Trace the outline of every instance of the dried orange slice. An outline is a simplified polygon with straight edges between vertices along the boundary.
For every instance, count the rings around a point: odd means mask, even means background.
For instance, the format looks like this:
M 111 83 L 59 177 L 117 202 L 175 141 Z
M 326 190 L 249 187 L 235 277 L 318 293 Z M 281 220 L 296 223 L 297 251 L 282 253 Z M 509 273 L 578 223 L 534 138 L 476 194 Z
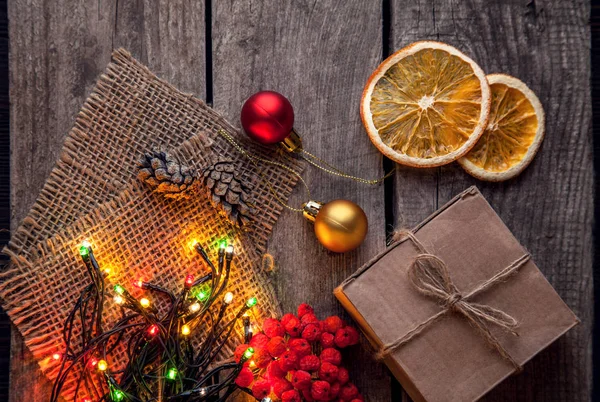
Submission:
M 419 167 L 439 166 L 453 161 L 463 156 L 474 146 L 486 127 L 490 108 L 490 89 L 483 71 L 474 61 L 453 47 L 439 42 L 421 41 L 412 44 L 396 52 L 384 61 L 369 78 L 364 90 L 361 103 L 361 116 L 368 135 L 376 147 L 385 155 L 398 163 Z
M 516 176 L 522 172 L 532 160 L 538 151 L 544 136 L 545 123 L 544 110 L 537 96 L 519 79 L 503 74 L 492 74 L 487 76 L 492 91 L 492 104 L 488 126 L 485 130 L 483 135 L 469 153 L 458 162 L 470 174 L 482 180 L 493 181 L 503 181 Z

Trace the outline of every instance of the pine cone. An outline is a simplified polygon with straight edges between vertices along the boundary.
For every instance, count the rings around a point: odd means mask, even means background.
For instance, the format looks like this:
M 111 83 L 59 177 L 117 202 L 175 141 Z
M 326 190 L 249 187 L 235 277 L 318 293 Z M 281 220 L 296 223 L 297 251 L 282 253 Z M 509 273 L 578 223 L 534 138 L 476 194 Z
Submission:
M 236 171 L 234 164 L 230 161 L 225 160 L 216 163 L 205 168 L 203 172 L 203 179 L 207 193 L 213 206 L 222 213 L 233 223 L 241 227 L 247 225 L 252 219 L 254 212 L 249 194 L 250 190 L 242 181 Z
M 196 178 L 196 173 L 194 169 L 183 165 L 174 157 L 167 152 L 159 150 L 154 150 L 141 157 L 138 161 L 138 179 L 155 189 L 155 191 L 162 194 L 168 198 L 178 199 L 189 198 L 195 191 L 197 183 Z

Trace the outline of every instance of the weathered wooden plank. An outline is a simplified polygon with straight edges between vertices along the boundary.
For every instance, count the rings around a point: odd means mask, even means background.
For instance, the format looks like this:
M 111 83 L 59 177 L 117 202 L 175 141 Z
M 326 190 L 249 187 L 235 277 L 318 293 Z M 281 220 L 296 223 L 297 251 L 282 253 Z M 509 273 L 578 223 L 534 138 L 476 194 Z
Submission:
M 306 149 L 347 171 L 367 177 L 376 177 L 382 174 L 381 158 L 364 133 L 359 115 L 359 102 L 363 86 L 372 69 L 381 59 L 381 2 L 347 1 L 337 3 L 305 1 L 281 2 L 277 1 L 251 2 L 229 0 L 213 2 L 213 41 L 214 107 L 239 126 L 240 107 L 245 99 L 258 90 L 273 89 L 286 95 L 295 107 L 296 117 L 295 127 L 302 134 Z M 311 227 L 298 212 L 284 211 L 274 231 L 269 248 L 278 266 L 275 281 L 284 311 L 291 311 L 303 301 L 313 304 L 318 315 L 343 314 L 342 309 L 332 295 L 333 288 L 367 260 L 385 247 L 385 228 L 383 186 L 369 187 L 327 175 L 309 167 L 304 175 L 316 200 L 325 201 L 341 198 L 351 199 L 363 207 L 370 221 L 370 232 L 364 245 L 356 251 L 341 256 L 329 253 L 318 244 Z M 390 401 L 390 382 L 386 371 L 369 357 L 363 348 L 350 358 L 351 374 L 369 401 Z M 290 202 L 295 207 L 307 200 L 299 185 Z
M 420 205 L 419 220 L 433 210 L 432 200 L 441 205 L 468 186 L 474 184 L 478 186 L 518 239 L 531 251 L 539 266 L 562 297 L 581 319 L 582 324 L 529 363 L 522 374 L 508 379 L 484 399 L 494 401 L 517 400 L 546 400 L 550 401 L 591 400 L 591 340 L 593 300 L 592 287 L 592 224 L 593 181 L 591 136 L 590 69 L 589 56 L 590 36 L 588 24 L 589 3 L 580 1 L 567 4 L 559 1 L 520 1 L 412 2 L 395 0 L 392 5 L 393 25 L 393 51 L 415 40 L 431 39 L 443 41 L 458 47 L 476 60 L 486 72 L 504 72 L 522 79 L 537 93 L 546 110 L 546 138 L 543 146 L 533 163 L 520 177 L 502 184 L 484 183 L 470 177 L 456 164 L 437 169 L 433 173 L 407 172 L 411 185 L 419 188 L 417 195 L 400 185 L 396 187 L 397 207 L 400 211 Z
M 110 35 L 114 22 L 110 17 L 110 9 L 100 7 L 96 4 L 73 3 L 68 7 L 61 7 L 59 1 L 29 0 L 17 0 L 9 4 L 11 121 L 11 227 L 15 229 L 28 212 L 59 154 L 63 138 L 73 123 L 76 114 L 93 84 L 93 79 L 109 61 L 111 48 Z M 51 385 L 42 374 L 23 341 L 17 330 L 13 328 L 11 346 L 10 400 L 14 402 L 28 400 L 40 401 L 47 400 Z
M 205 96 L 205 45 L 204 3 L 195 1 L 79 2 L 66 4 L 56 0 L 16 0 L 9 5 L 11 53 L 10 58 L 11 114 L 11 198 L 12 210 L 11 225 L 14 229 L 26 215 L 54 164 L 60 151 L 64 137 L 74 122 L 75 116 L 98 77 L 109 61 L 112 49 L 124 46 L 161 76 L 176 86 L 201 98 Z M 13 329 L 11 344 L 11 368 L 10 401 L 47 401 L 51 385 L 41 373 L 17 330 Z

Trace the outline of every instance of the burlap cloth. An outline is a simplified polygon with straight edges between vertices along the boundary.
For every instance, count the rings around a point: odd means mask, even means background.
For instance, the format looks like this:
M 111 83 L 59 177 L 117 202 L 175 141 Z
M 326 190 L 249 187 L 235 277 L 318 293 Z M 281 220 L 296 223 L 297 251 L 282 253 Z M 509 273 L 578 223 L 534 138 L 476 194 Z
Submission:
M 269 165 L 261 166 L 258 173 L 217 132 L 222 129 L 237 138 L 238 132 L 219 115 L 196 98 L 182 93 L 157 77 L 123 50 L 118 50 L 79 114 L 75 126 L 67 136 L 62 154 L 28 216 L 14 234 L 5 251 L 11 258 L 11 264 L 1 275 L 0 295 L 3 305 L 46 375 L 53 380 L 59 367 L 49 356 L 60 350 L 63 322 L 88 279 L 78 253 L 78 246 L 85 238 L 91 241 L 101 267 L 111 268 L 109 283 L 121 283 L 129 288 L 132 281 L 140 277 L 173 290 L 179 290 L 187 273 L 202 275 L 207 270 L 190 246 L 194 239 L 207 246 L 209 253 L 214 253 L 218 240 L 228 238 L 236 245 L 236 254 L 229 288 L 236 296 L 235 306 L 240 306 L 250 296 L 258 296 L 259 306 L 255 311 L 256 319 L 279 312 L 278 304 L 267 276 L 261 269 L 260 259 L 270 232 L 282 208 L 269 191 L 267 179 L 282 198 L 287 199 L 297 178 L 284 169 Z M 170 149 L 186 163 L 199 170 L 222 157 L 238 162 L 243 179 L 251 184 L 253 200 L 258 209 L 255 224 L 245 232 L 239 231 L 216 213 L 206 197 L 200 196 L 187 200 L 170 200 L 152 192 L 136 180 L 136 160 L 142 152 L 157 146 Z M 244 145 L 261 157 L 273 158 L 298 171 L 303 167 L 291 157 L 251 144 Z M 105 322 L 109 325 L 120 313 L 109 300 L 105 307 Z M 125 360 L 121 350 L 116 350 L 111 362 L 118 368 Z M 65 386 L 62 396 L 69 397 L 73 391 L 73 383 Z M 230 354 L 237 341 L 233 339 L 224 352 Z

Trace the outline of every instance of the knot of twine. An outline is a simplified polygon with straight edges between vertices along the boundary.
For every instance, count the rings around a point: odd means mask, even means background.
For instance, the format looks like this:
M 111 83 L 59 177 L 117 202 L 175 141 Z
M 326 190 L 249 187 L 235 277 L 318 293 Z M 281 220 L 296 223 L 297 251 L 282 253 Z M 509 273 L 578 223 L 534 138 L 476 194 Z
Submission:
M 376 355 L 377 359 L 382 359 L 417 336 L 427 327 L 438 320 L 448 312 L 453 312 L 461 315 L 468 320 L 471 325 L 478 330 L 484 340 L 505 359 L 511 363 L 519 372 L 523 368 L 514 360 L 489 329 L 489 325 L 494 325 L 516 336 L 519 334 L 514 330 L 518 325 L 517 320 L 505 312 L 487 305 L 471 302 L 470 299 L 497 284 L 502 282 L 515 273 L 530 259 L 530 254 L 525 254 L 489 279 L 481 283 L 469 292 L 463 295 L 455 286 L 449 274 L 446 264 L 438 257 L 429 253 L 420 241 L 409 231 L 403 230 L 395 234 L 394 239 L 410 238 L 420 252 L 408 269 L 408 277 L 412 284 L 420 293 L 439 301 L 443 308 L 440 312 L 414 327 L 403 336 L 391 343 L 384 345 Z

